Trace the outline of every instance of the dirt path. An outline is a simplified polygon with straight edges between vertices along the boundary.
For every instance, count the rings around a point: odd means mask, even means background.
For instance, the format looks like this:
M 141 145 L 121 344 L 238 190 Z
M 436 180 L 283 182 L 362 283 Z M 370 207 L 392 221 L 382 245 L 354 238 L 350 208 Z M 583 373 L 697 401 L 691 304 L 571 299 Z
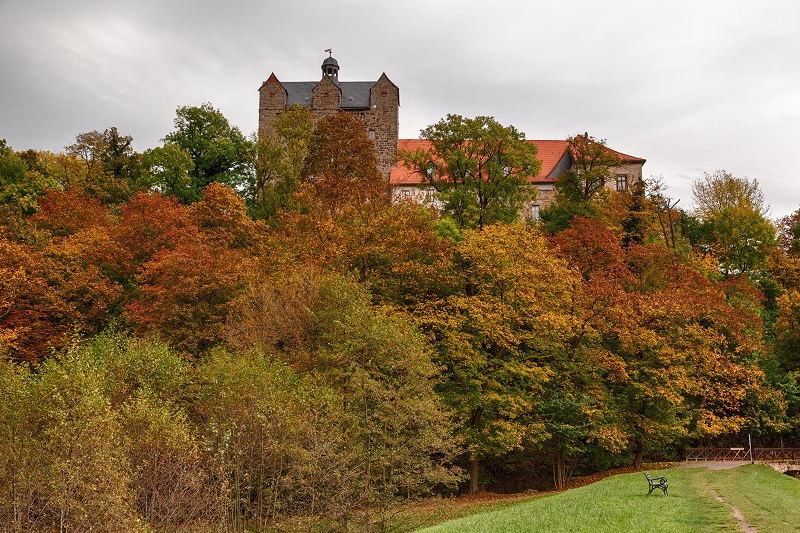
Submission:
M 673 467 L 673 469 L 690 468 L 700 468 L 705 467 L 711 470 L 723 470 L 745 465 L 750 464 L 750 461 L 688 461 Z M 757 529 L 747 521 L 741 511 L 728 502 L 713 489 L 710 485 L 706 484 L 706 488 L 712 493 L 716 500 L 728 506 L 732 511 L 733 515 L 736 519 L 740 530 L 745 533 L 758 533 Z
M 734 516 L 737 520 L 740 531 L 747 533 L 758 533 L 758 530 L 746 520 L 744 516 L 740 510 L 732 505 L 719 495 L 714 489 L 707 485 L 707 487 L 714 496 L 716 500 L 728 506 L 732 511 Z

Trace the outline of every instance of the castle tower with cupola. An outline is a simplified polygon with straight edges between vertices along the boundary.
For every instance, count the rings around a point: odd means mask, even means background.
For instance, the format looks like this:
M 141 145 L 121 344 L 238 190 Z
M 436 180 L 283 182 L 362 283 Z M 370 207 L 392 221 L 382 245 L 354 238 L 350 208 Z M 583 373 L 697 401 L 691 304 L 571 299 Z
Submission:
M 350 113 L 361 119 L 364 124 L 365 132 L 374 142 L 381 170 L 388 180 L 391 169 L 397 162 L 399 118 L 399 89 L 384 73 L 375 81 L 339 81 L 339 62 L 330 54 L 321 64 L 322 78 L 318 81 L 281 82 L 273 72 L 259 89 L 259 133 L 269 132 L 273 121 L 286 108 L 292 105 L 305 105 L 311 108 L 315 122 L 326 116 L 342 112 Z

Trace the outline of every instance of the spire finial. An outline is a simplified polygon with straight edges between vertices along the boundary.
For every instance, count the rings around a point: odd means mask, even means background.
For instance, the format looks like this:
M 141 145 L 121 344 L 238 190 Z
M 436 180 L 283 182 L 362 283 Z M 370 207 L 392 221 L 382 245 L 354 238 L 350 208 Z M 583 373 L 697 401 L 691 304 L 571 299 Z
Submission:
M 324 51 L 328 53 L 329 53 L 329 57 L 332 57 L 332 49 L 330 48 L 325 50 Z

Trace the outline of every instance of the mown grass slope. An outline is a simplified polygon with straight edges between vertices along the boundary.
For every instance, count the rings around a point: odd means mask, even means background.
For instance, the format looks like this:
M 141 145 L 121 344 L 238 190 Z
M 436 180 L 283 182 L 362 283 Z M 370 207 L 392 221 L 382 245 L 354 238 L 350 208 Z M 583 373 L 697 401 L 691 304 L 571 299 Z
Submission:
M 648 496 L 646 479 L 641 473 L 619 475 L 594 484 L 565 492 L 533 499 L 498 510 L 465 517 L 422 530 L 427 533 L 479 532 L 483 533 L 546 532 L 665 532 L 737 532 L 739 527 L 730 507 L 716 499 L 712 489 L 732 505 L 740 509 L 746 520 L 760 531 L 781 533 L 800 530 L 800 481 L 784 476 L 765 466 L 749 465 L 730 470 L 715 471 L 699 468 L 651 472 L 656 476 L 665 475 L 669 478 L 669 497 L 664 497 L 659 490 Z

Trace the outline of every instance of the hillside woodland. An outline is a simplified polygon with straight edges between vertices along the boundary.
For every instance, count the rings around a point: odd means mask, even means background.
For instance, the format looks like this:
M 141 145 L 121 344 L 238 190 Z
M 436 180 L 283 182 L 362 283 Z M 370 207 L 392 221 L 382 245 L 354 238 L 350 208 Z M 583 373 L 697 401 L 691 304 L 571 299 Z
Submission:
M 718 171 L 695 182 L 693 211 L 680 209 L 659 178 L 620 193 L 584 185 L 579 170 L 564 176 L 554 205 L 538 221 L 520 219 L 520 202 L 532 195 L 525 180 L 496 187 L 478 202 L 470 191 L 488 191 L 509 137 L 523 138 L 514 128 L 497 128 L 489 150 L 469 150 L 470 133 L 449 143 L 448 165 L 471 169 L 447 187 L 445 208 L 392 202 L 362 123 L 348 115 L 333 115 L 314 125 L 302 107 L 285 112 L 268 138 L 248 139 L 210 105 L 178 108 L 174 129 L 159 146 L 139 154 L 116 128 L 80 134 L 63 152 L 17 151 L 0 142 L 0 514 L 0 529 L 11 531 L 381 531 L 399 508 L 419 498 L 463 492 L 563 488 L 568 478 L 627 464 L 680 458 L 686 445 L 742 446 L 749 433 L 760 446 L 798 443 L 800 401 L 800 213 L 772 222 L 757 182 Z M 591 142 L 602 151 L 603 141 L 579 135 L 570 142 Z M 603 168 L 593 169 L 591 180 L 604 180 Z

